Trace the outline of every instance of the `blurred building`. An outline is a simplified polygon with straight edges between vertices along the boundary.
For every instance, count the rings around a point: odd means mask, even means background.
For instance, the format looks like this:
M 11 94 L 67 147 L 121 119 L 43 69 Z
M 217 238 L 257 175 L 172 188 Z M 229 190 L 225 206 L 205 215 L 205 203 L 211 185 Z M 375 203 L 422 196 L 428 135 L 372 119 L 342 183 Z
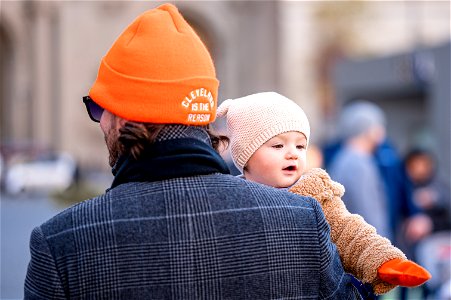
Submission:
M 329 136 L 337 111 L 344 101 L 336 98 L 337 87 L 332 75 L 337 63 L 344 59 L 371 60 L 401 53 L 414 53 L 417 48 L 433 48 L 448 43 L 450 39 L 450 3 L 445 1 L 256 1 L 173 1 L 197 31 L 212 52 L 220 82 L 220 100 L 262 91 L 275 90 L 293 99 L 303 107 L 311 120 L 313 141 L 319 143 Z M 101 58 L 124 28 L 142 11 L 158 6 L 161 2 L 143 1 L 2 1 L 0 13 L 0 83 L 0 136 L 2 148 L 27 145 L 67 151 L 73 154 L 83 167 L 107 170 L 107 157 L 102 135 L 97 124 L 90 122 L 81 100 L 94 81 Z M 449 107 L 449 94 L 438 99 L 420 102 L 426 107 L 446 113 L 442 108 Z M 433 127 L 427 134 L 447 139 L 448 146 L 450 137 Z M 408 107 L 412 103 L 400 101 L 397 105 Z M 400 129 L 392 134 L 404 135 L 401 124 Z M 448 55 L 448 80 L 449 84 L 449 59 Z

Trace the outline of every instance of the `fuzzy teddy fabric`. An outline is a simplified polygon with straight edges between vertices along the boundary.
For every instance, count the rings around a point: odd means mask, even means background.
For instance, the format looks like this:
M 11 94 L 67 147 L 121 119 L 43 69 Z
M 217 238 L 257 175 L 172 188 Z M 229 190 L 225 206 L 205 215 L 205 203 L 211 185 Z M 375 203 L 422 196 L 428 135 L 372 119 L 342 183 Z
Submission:
M 393 259 L 407 259 L 403 252 L 391 244 L 389 240 L 377 234 L 376 229 L 365 221 L 360 215 L 350 213 L 345 206 L 341 198 L 344 193 L 344 187 L 340 184 L 332 180 L 325 170 L 318 168 L 314 168 L 305 173 L 297 183 L 289 189 L 289 191 L 303 196 L 307 196 L 315 198 L 321 205 L 331 229 L 331 239 L 337 246 L 345 271 L 350 273 L 363 282 L 371 284 L 376 294 L 383 294 L 393 289 L 396 285 L 389 284 L 381 280 L 378 276 L 377 271 L 382 264 Z

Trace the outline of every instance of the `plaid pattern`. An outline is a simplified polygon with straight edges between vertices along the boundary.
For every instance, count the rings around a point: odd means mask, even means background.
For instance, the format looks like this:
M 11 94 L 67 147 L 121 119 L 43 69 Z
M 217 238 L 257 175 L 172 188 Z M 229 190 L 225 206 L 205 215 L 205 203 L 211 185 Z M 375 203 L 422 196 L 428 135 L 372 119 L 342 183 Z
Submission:
M 185 138 L 195 138 L 211 146 L 211 141 L 209 135 L 203 127 L 197 126 L 192 126 L 173 124 L 164 126 L 158 135 L 155 141 L 160 141 L 176 139 Z
M 25 299 L 356 299 L 355 290 L 341 266 L 335 246 L 330 242 L 329 229 L 318 203 L 314 200 L 256 184 L 228 175 L 214 174 L 146 183 L 131 183 L 123 184 L 98 197 L 69 208 L 32 231 L 30 246 L 32 257 L 25 282 Z

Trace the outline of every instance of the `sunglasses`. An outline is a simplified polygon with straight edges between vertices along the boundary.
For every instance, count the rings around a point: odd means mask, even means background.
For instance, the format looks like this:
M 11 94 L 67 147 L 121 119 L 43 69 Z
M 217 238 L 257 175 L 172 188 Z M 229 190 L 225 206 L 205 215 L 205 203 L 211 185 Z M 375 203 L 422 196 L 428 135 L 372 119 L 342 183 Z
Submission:
M 104 110 L 102 107 L 97 104 L 88 96 L 84 96 L 83 99 L 83 101 L 85 105 L 88 112 L 89 116 L 92 121 L 97 122 L 99 123 Z

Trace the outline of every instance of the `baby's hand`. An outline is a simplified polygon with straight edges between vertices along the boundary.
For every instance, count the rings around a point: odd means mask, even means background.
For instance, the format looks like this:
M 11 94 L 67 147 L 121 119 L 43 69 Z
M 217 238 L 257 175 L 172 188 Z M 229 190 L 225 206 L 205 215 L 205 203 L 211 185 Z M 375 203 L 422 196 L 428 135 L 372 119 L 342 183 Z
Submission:
M 333 196 L 341 197 L 344 193 L 344 187 L 340 184 L 332 180 L 325 170 L 318 168 L 313 168 L 305 173 L 288 191 L 295 193 L 299 195 L 312 197 L 316 199 L 322 206 L 326 200 L 333 200 Z
M 409 260 L 399 259 L 393 259 L 381 265 L 378 270 L 378 277 L 384 281 L 391 284 L 407 287 L 413 287 L 418 286 L 424 283 L 431 278 L 431 274 L 427 270 L 415 263 Z

